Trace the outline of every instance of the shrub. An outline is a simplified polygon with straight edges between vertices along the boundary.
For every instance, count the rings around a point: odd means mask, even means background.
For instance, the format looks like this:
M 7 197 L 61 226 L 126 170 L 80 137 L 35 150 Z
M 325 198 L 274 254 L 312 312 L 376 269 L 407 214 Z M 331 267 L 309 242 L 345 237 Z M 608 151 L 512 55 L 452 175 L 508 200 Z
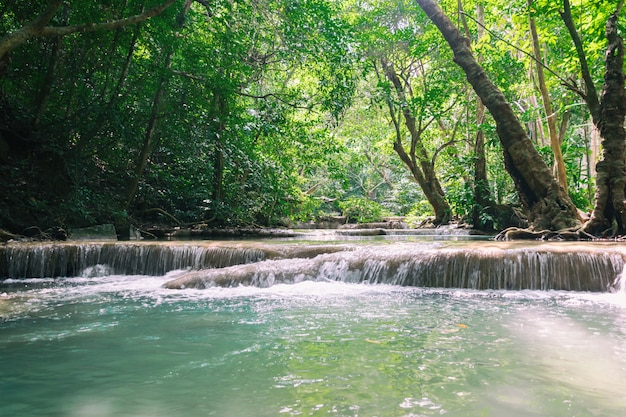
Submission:
M 339 207 L 345 217 L 346 215 L 348 222 L 353 221 L 359 223 L 365 223 L 378 221 L 382 221 L 383 211 L 383 207 L 377 202 L 361 197 L 351 197 L 346 200 L 339 202 Z

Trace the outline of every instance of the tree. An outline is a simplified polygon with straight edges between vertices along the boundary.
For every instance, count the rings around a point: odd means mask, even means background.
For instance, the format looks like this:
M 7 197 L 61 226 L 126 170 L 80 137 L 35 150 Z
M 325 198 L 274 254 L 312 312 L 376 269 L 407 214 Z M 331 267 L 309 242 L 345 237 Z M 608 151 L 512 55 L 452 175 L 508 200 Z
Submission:
M 0 62 L 6 60 L 6 55 L 11 51 L 31 39 L 39 37 L 47 37 L 62 36 L 74 33 L 82 33 L 103 30 L 113 30 L 138 23 L 160 14 L 178 0 L 167 0 L 156 6 L 139 14 L 125 18 L 107 22 L 97 23 L 93 22 L 62 26 L 48 26 L 48 24 L 58 12 L 65 2 L 62 0 L 49 0 L 45 10 L 34 19 L 20 28 L 9 33 L 0 39 Z
M 564 0 L 560 14 L 575 46 L 583 78 L 583 89 L 570 86 L 586 102 L 594 124 L 600 132 L 602 149 L 601 159 L 596 166 L 596 190 L 594 208 L 590 219 L 584 226 L 584 231 L 593 235 L 606 236 L 626 233 L 626 166 L 624 153 L 626 149 L 626 133 L 623 128 L 626 112 L 626 99 L 624 93 L 624 49 L 623 40 L 619 34 L 618 19 L 624 2 L 620 1 L 615 10 L 609 17 L 605 26 L 605 35 L 608 42 L 605 55 L 604 81 L 601 96 L 598 95 L 589 66 L 587 57 L 573 20 L 569 0 Z
M 580 220 L 576 209 L 566 192 L 556 181 L 536 150 L 507 100 L 476 61 L 465 38 L 433 0 L 416 0 L 420 6 L 441 32 L 454 54 L 454 60 L 464 71 L 468 80 L 495 120 L 497 133 L 503 147 L 506 168 L 513 179 L 520 198 L 528 213 L 533 228 L 537 230 L 547 229 L 556 230 L 569 228 L 580 225 Z
M 424 120 L 422 111 L 418 111 L 419 117 L 414 116 L 406 91 L 411 89 L 408 84 L 409 74 L 404 75 L 405 84 L 398 75 L 393 64 L 382 58 L 381 63 L 382 71 L 391 84 L 397 97 L 397 101 L 388 98 L 387 102 L 391 119 L 396 132 L 393 147 L 400 158 L 406 165 L 424 193 L 432 207 L 435 214 L 434 225 L 448 224 L 451 219 L 451 209 L 449 204 L 446 200 L 444 192 L 435 170 L 434 161 L 427 151 L 423 143 L 423 135 L 429 125 L 435 121 L 436 116 Z M 404 118 L 404 123 L 409 133 L 408 152 L 404 144 L 403 136 L 400 126 L 400 117 Z M 411 72 L 415 69 L 409 66 Z M 426 104 L 424 99 L 421 104 Z
M 547 122 L 551 148 L 554 155 L 554 159 L 556 178 L 563 189 L 567 192 L 567 177 L 561 146 L 556 120 L 556 115 L 552 108 L 552 102 L 548 90 L 545 79 L 541 49 L 535 20 L 532 9 L 533 5 L 533 0 L 528 0 L 530 33 L 532 41 L 532 46 L 539 89 L 541 93 L 542 100 Z
M 126 189 L 124 198 L 125 202 L 125 209 L 127 211 L 137 191 L 138 185 L 148 162 L 149 156 L 152 150 L 156 126 L 166 88 L 166 81 L 163 76 L 158 82 L 158 86 L 152 101 L 151 106 L 150 115 L 148 119 L 140 154 L 134 164 L 135 168 Z M 193 0 L 185 0 L 184 6 L 176 20 L 176 28 L 179 32 L 183 28 L 185 21 Z M 171 68 L 174 51 L 172 49 L 165 51 L 164 65 L 166 72 L 170 72 Z
M 455 2 L 463 34 L 447 32 L 456 42 L 454 49 L 440 43 L 440 29 L 431 24 L 416 2 L 406 1 L 255 0 L 251 2 L 190 0 L 174 2 L 161 11 L 158 18 L 146 18 L 147 13 L 169 3 L 164 0 L 110 0 L 106 2 L 39 0 L 32 2 L 5 2 L 0 8 L 0 42 L 6 49 L 0 69 L 0 225 L 20 233 L 19 224 L 83 225 L 108 222 L 124 216 L 137 223 L 273 224 L 287 217 L 336 210 L 341 199 L 364 196 L 403 216 L 411 210 L 429 216 L 433 205 L 437 223 L 445 223 L 450 216 L 473 217 L 474 223 L 503 225 L 490 210 L 523 203 L 536 229 L 559 229 L 579 224 L 565 188 L 552 178 L 553 149 L 562 148 L 572 199 L 584 164 L 576 146 L 584 146 L 581 127 L 588 117 L 568 88 L 586 100 L 595 124 L 609 136 L 620 129 L 601 123 L 601 107 L 609 96 L 591 92 L 600 82 L 599 58 L 593 50 L 604 49 L 605 35 L 594 30 L 609 14 L 590 18 L 596 8 L 576 6 L 573 19 L 548 0 L 533 0 L 531 10 L 538 36 L 529 36 L 528 0 L 477 2 L 475 21 Z M 591 224 L 596 234 L 618 231 L 623 220 L 612 217 L 618 213 L 621 161 L 599 164 L 599 179 L 611 189 L 603 194 Z M 547 124 L 560 137 L 549 147 L 533 133 L 545 115 L 572 113 L 570 125 Z M 541 109 L 534 94 L 539 69 L 528 70 L 529 56 L 545 64 L 544 104 L 550 101 L 553 109 Z M 581 87 L 576 86 L 578 42 L 590 64 Z M 367 86 L 359 92 L 358 109 L 345 119 L 358 80 Z M 562 23 L 585 32 L 585 44 L 569 39 Z M 470 94 L 462 69 L 479 97 Z M 473 40 L 474 58 L 462 37 Z M 623 153 L 617 146 L 604 160 Z M 485 73 L 499 85 L 487 83 Z M 560 142 L 567 125 L 567 141 Z M 139 24 L 127 27 L 135 16 Z
M 375 72 L 379 92 L 374 97 L 378 104 L 387 107 L 387 117 L 384 123 L 394 128 L 390 141 L 394 151 L 419 186 L 435 215 L 434 224 L 448 224 L 452 217 L 452 210 L 446 196 L 437 166 L 444 151 L 456 142 L 458 122 L 452 109 L 458 108 L 458 91 L 448 78 L 450 67 L 441 56 L 437 48 L 432 45 L 430 37 L 419 37 L 415 35 L 422 27 L 416 4 L 409 2 L 380 2 L 374 7 L 367 7 L 358 3 L 352 6 L 358 17 L 353 20 L 360 44 L 359 49 L 368 65 L 366 69 Z
M 157 19 L 146 19 L 128 31 L 120 29 L 135 16 L 145 17 L 158 0 L 113 0 L 105 2 L 74 1 L 70 7 L 53 1 L 3 3 L 0 29 L 11 55 L 0 83 L 0 175 L 8 180 L 0 183 L 0 226 L 19 232 L 28 225 L 77 227 L 127 218 L 136 223 L 168 222 L 185 223 L 214 220 L 216 224 L 267 224 L 281 220 L 298 202 L 303 168 L 323 165 L 337 149 L 328 137 L 327 127 L 336 122 L 350 102 L 354 76 L 349 33 L 332 2 L 315 0 L 298 2 L 271 0 L 248 2 L 190 0 L 169 3 Z M 30 40 L 17 47 L 21 32 Z M 183 26 L 180 11 L 189 12 Z

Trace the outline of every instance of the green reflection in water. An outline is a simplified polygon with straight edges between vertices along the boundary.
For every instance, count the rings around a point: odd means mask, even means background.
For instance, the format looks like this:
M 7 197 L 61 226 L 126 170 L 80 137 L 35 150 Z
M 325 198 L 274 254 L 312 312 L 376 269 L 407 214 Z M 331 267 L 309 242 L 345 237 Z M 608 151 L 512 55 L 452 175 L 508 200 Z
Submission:
M 0 328 L 0 351 L 3 359 L 0 369 L 0 415 L 57 416 L 292 416 L 551 416 L 616 416 L 624 409 L 626 325 L 624 307 L 608 295 L 562 293 L 449 291 L 333 283 L 306 283 L 262 289 L 242 288 L 173 292 L 159 288 L 165 277 L 110 277 L 3 293 Z

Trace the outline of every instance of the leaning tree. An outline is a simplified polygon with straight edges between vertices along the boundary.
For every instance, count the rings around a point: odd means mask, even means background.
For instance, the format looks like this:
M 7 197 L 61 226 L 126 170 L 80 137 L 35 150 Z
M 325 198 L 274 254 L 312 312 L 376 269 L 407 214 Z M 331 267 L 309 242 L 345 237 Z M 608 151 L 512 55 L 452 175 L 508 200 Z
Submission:
M 512 178 L 521 201 L 529 217 L 531 228 L 536 231 L 545 230 L 555 231 L 580 226 L 581 222 L 578 212 L 567 193 L 554 178 L 550 169 L 538 153 L 520 121 L 502 92 L 490 79 L 472 54 L 468 40 L 441 9 L 434 0 L 417 0 L 417 2 L 444 37 L 454 54 L 454 62 L 462 68 L 469 82 L 494 119 L 498 136 L 502 145 L 506 169 Z

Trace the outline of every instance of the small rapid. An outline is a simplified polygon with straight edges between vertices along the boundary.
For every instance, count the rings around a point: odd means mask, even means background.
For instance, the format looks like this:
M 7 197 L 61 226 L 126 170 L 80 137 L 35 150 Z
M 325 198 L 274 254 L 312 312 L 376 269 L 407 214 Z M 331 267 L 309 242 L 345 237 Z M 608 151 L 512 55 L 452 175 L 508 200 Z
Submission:
M 0 279 L 79 277 L 101 277 L 109 275 L 144 275 L 161 276 L 173 271 L 181 271 L 163 285 L 170 289 L 201 289 L 216 286 L 226 287 L 243 285 L 261 287 L 306 281 L 335 281 L 420 287 L 519 290 L 615 291 L 616 278 L 623 273 L 626 249 L 616 244 L 584 243 L 545 243 L 385 241 L 381 242 L 302 242 L 207 241 L 203 242 L 141 242 L 36 244 L 11 244 L 0 247 Z
M 107 269 L 109 273 L 131 275 L 161 275 L 172 270 L 186 268 L 214 268 L 264 259 L 266 255 L 263 251 L 253 248 L 238 248 L 234 250 L 228 247 L 209 245 L 200 245 L 148 243 L 109 242 L 69 243 L 11 244 L 0 247 L 0 276 L 16 278 L 70 277 L 79 275 L 98 265 Z
M 626 388 L 626 295 L 603 292 L 480 290 L 404 287 L 392 285 L 309 280 L 291 284 L 277 283 L 268 287 L 240 286 L 170 291 L 162 285 L 185 271 L 173 271 L 161 276 L 135 275 L 110 275 L 99 277 L 8 279 L 0 283 L 0 348 L 6 360 L 0 370 L 0 414 L 57 417 L 169 416 L 196 417 L 211 415 L 244 416 L 322 416 L 330 414 L 351 417 L 370 415 L 401 416 L 467 416 L 486 415 L 552 417 L 615 417 L 626 407 L 623 393 Z
M 548 250 L 544 247 L 519 248 L 503 248 L 495 246 L 473 247 L 429 247 L 410 245 L 361 246 L 352 250 L 320 255 L 309 259 L 291 259 L 269 260 L 217 269 L 191 271 L 165 284 L 167 288 L 175 289 L 246 285 L 265 287 L 281 283 L 295 283 L 308 280 L 397 285 L 401 286 L 509 290 L 544 290 L 609 291 L 624 267 L 624 258 L 621 252 L 608 252 L 604 249 L 568 251 L 564 250 Z

